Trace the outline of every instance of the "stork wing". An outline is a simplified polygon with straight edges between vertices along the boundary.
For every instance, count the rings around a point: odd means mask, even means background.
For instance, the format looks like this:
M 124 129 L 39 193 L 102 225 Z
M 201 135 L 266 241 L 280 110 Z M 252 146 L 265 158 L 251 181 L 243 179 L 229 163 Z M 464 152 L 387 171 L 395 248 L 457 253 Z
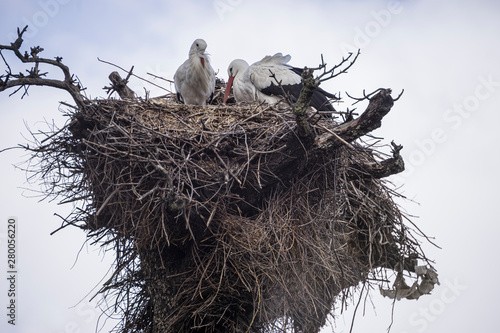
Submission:
M 304 69 L 293 67 L 287 64 L 291 58 L 289 55 L 283 56 L 280 52 L 272 56 L 266 56 L 260 61 L 249 67 L 249 71 L 250 79 L 254 86 L 262 93 L 269 96 L 273 95 L 278 96 L 287 96 L 293 102 L 297 101 L 303 86 L 301 80 L 301 75 Z M 333 111 L 335 110 L 328 100 L 328 98 L 337 98 L 333 95 L 319 88 L 312 95 L 310 106 L 311 104 L 316 110 L 327 111 Z
M 187 59 L 177 70 L 174 75 L 174 85 L 176 90 L 178 101 L 184 103 L 183 98 L 181 94 L 182 87 L 184 83 L 186 80 L 188 63 Z
M 301 84 L 301 77 L 297 73 L 293 71 L 293 67 L 287 65 L 291 58 L 290 55 L 283 56 L 280 52 L 272 56 L 266 56 L 260 61 L 253 64 L 248 68 L 250 80 L 255 87 L 261 92 L 268 95 L 284 96 L 283 90 L 287 91 L 299 89 L 298 90 L 300 94 L 300 87 L 296 86 Z

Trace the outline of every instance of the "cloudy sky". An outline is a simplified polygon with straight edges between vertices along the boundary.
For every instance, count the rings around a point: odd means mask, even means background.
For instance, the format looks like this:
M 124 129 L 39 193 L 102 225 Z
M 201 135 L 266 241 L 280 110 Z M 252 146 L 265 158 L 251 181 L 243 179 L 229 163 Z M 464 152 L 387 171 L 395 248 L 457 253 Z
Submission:
M 227 79 L 227 66 L 234 58 L 244 58 L 251 64 L 266 55 L 280 52 L 292 55 L 292 64 L 299 67 L 318 65 L 321 53 L 329 64 L 337 63 L 347 52 L 361 48 L 362 55 L 349 73 L 324 84 L 326 90 L 357 95 L 383 87 L 391 87 L 396 94 L 405 89 L 403 97 L 395 105 L 375 134 L 403 145 L 407 171 L 392 179 L 397 184 L 404 184 L 401 190 L 411 201 L 401 203 L 408 213 L 416 216 L 414 222 L 442 248 L 422 243 L 427 255 L 436 261 L 441 283 L 432 294 L 417 301 L 401 301 L 396 304 L 392 327 L 394 333 L 433 332 L 493 332 L 497 330 L 497 301 L 500 291 L 489 283 L 500 273 L 495 253 L 500 221 L 495 209 L 498 199 L 500 154 L 497 146 L 500 96 L 500 50 L 498 40 L 500 32 L 500 3 L 496 1 L 409 0 L 405 1 L 332 0 L 298 1 L 236 0 L 192 1 L 2 0 L 0 7 L 0 44 L 10 43 L 17 27 L 29 26 L 23 47 L 41 45 L 46 58 L 60 56 L 87 88 L 87 96 L 94 98 L 106 97 L 102 88 L 108 84 L 107 76 L 114 68 L 98 61 L 97 57 L 128 69 L 134 65 L 136 75 L 151 79 L 147 72 L 171 79 L 177 67 L 183 62 L 194 39 L 202 38 L 207 41 L 213 67 L 221 78 Z M 71 208 L 41 199 L 25 189 L 38 190 L 38 186 L 26 184 L 26 173 L 12 166 L 26 160 L 24 152 L 14 150 L 1 153 L 0 228 L 0 331 L 5 332 L 90 332 L 97 326 L 99 314 L 88 299 L 108 270 L 113 255 L 84 244 L 85 234 L 69 228 L 50 236 L 61 223 L 54 213 L 64 215 Z M 33 87 L 22 101 L 20 93 L 8 98 L 9 91 L 0 94 L 0 149 L 28 142 L 26 125 L 33 130 L 46 129 L 46 121 L 61 125 L 66 121 L 59 109 L 59 101 L 73 102 L 68 94 L 51 88 Z M 18 271 L 17 326 L 7 325 L 7 222 L 10 215 L 18 220 Z M 391 301 L 372 292 L 373 298 L 357 314 L 353 332 L 385 332 L 391 323 Z M 140 95 L 147 89 L 155 97 L 164 91 L 133 78 L 129 84 Z M 336 317 L 337 332 L 349 332 L 352 311 Z M 109 331 L 110 321 L 102 331 Z M 55 78 L 61 75 L 51 70 Z

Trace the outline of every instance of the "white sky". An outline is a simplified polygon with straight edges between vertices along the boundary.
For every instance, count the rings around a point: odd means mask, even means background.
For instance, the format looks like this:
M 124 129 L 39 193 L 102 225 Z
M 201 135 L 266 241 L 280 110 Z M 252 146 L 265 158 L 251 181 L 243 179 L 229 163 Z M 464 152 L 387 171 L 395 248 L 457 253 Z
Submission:
M 432 294 L 417 301 L 399 301 L 394 312 L 393 333 L 433 332 L 496 332 L 499 290 L 488 283 L 499 274 L 495 246 L 500 223 L 496 210 L 500 185 L 498 170 L 500 155 L 497 147 L 500 93 L 499 1 L 411 1 L 296 1 L 238 0 L 192 1 L 2 0 L 0 7 L 0 44 L 7 44 L 16 28 L 30 25 L 23 48 L 39 44 L 46 50 L 40 55 L 49 58 L 59 56 L 82 81 L 90 97 L 106 97 L 102 87 L 108 84 L 107 74 L 116 69 L 97 61 L 97 57 L 128 68 L 134 65 L 136 74 L 146 77 L 147 71 L 171 79 L 177 67 L 185 60 L 192 41 L 198 37 L 206 40 L 214 69 L 227 81 L 227 65 L 235 58 L 244 58 L 251 64 L 266 55 L 280 52 L 291 54 L 294 66 L 317 66 L 322 53 L 329 64 L 338 63 L 346 49 L 361 47 L 362 55 L 349 73 L 323 85 L 323 89 L 361 95 L 363 89 L 370 91 L 380 87 L 391 87 L 396 95 L 404 88 L 405 92 L 375 134 L 404 145 L 403 153 L 408 170 L 393 180 L 404 184 L 403 193 L 420 204 L 404 202 L 404 209 L 417 217 L 414 222 L 441 246 L 442 250 L 423 243 L 427 256 L 435 260 L 442 284 Z M 85 297 L 100 281 L 108 269 L 113 255 L 103 256 L 98 248 L 85 246 L 78 256 L 86 235 L 70 228 L 49 236 L 61 223 L 54 213 L 64 214 L 70 208 L 32 198 L 21 187 L 38 188 L 25 183 L 25 174 L 11 166 L 27 159 L 21 151 L 8 151 L 0 155 L 0 167 L 3 183 L 0 193 L 0 271 L 6 272 L 6 224 L 8 216 L 17 216 L 19 223 L 18 313 L 16 328 L 6 324 L 6 273 L 0 273 L 0 332 L 92 332 L 99 315 Z M 33 87 L 22 101 L 19 94 L 8 97 L 9 92 L 0 93 L 0 149 L 26 142 L 25 121 L 33 130 L 44 129 L 44 118 L 61 125 L 66 121 L 58 109 L 60 101 L 72 102 L 69 94 L 49 88 Z M 373 291 L 374 309 L 368 302 L 364 316 L 358 312 L 353 332 L 385 332 L 391 322 L 391 302 Z M 144 87 L 155 96 L 164 92 L 133 78 L 130 85 L 141 95 Z M 336 319 L 337 332 L 349 332 L 352 312 Z

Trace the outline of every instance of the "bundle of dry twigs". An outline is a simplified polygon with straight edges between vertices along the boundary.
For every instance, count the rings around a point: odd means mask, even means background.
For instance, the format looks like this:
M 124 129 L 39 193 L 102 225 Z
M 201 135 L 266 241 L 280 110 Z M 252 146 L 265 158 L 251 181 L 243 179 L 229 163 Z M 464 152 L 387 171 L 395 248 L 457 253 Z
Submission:
M 74 225 L 88 231 L 89 239 L 111 247 L 117 252 L 115 270 L 100 292 L 116 300 L 111 311 L 122 312 L 123 320 L 118 332 L 238 332 L 242 331 L 269 332 L 288 328 L 297 332 L 316 332 L 324 324 L 335 303 L 347 301 L 350 288 L 362 283 L 378 284 L 387 277 L 385 268 L 410 275 L 419 259 L 428 262 L 393 199 L 397 194 L 382 180 L 365 173 L 359 166 L 378 162 L 380 153 L 375 148 L 353 142 L 340 145 L 329 154 L 305 153 L 306 167 L 294 169 L 298 162 L 289 155 L 295 124 L 290 108 L 256 104 L 196 107 L 181 105 L 168 98 L 145 100 L 93 100 L 83 108 L 69 112 L 70 120 L 67 126 L 50 134 L 32 150 L 41 161 L 33 169 L 44 175 L 48 193 L 64 197 L 63 202 L 74 201 L 78 206 L 65 221 L 65 225 Z M 311 119 L 312 128 L 318 135 L 333 130 L 337 125 L 331 118 Z

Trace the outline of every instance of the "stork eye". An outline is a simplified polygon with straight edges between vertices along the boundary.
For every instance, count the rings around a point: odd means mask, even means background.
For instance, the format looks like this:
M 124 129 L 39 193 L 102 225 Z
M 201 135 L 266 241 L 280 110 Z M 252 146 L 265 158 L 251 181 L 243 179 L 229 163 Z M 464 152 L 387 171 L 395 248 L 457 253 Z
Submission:
M 199 47 L 199 45 L 200 44 L 196 43 L 196 46 Z

